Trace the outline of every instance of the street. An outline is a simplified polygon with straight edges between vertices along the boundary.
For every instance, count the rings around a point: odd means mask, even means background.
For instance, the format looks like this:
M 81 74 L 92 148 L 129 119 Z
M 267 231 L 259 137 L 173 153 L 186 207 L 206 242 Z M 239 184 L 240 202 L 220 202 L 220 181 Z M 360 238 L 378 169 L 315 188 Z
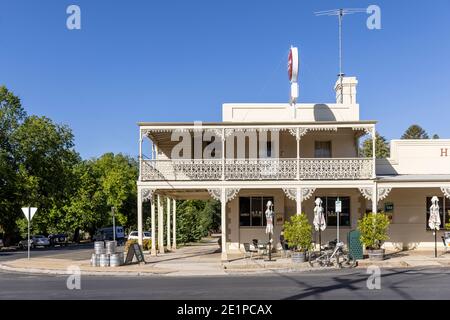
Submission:
M 206 300 L 210 299 L 257 300 L 274 299 L 279 300 L 318 299 L 357 299 L 361 300 L 380 299 L 401 299 L 405 300 L 418 299 L 450 299 L 450 270 L 446 268 L 429 268 L 385 269 L 381 270 L 381 290 L 371 290 L 367 289 L 367 281 L 370 275 L 366 273 L 366 269 L 339 270 L 334 269 L 300 272 L 290 272 L 274 271 L 258 274 L 230 274 L 222 276 L 161 276 L 157 275 L 141 277 L 95 276 L 81 276 L 81 290 L 69 290 L 66 283 L 69 275 L 38 275 L 7 272 L 0 272 L 0 299 L 155 299 L 181 299 Z M 83 260 L 88 258 L 92 252 L 92 243 L 79 246 L 61 247 L 45 249 L 34 249 L 31 253 L 31 257 L 47 257 L 64 259 Z M 0 252 L 0 263 L 26 257 L 26 251 Z
M 39 248 L 31 249 L 31 258 L 36 257 L 50 257 L 58 259 L 59 258 L 63 259 L 69 257 L 74 260 L 80 260 L 89 259 L 91 253 L 93 249 L 93 243 L 88 243 L 84 244 L 76 245 L 71 245 L 67 247 L 61 247 Z M 0 251 L 0 263 L 11 260 L 25 258 L 27 257 L 27 250 L 17 250 L 15 251 Z
M 246 299 L 254 300 L 276 299 L 287 300 L 310 299 L 316 300 L 325 299 L 357 299 L 361 300 L 376 299 L 400 299 L 404 300 L 421 299 L 429 299 L 433 300 L 450 298 L 450 273 L 449 269 L 407 270 L 388 270 L 382 271 L 381 290 L 368 290 L 366 284 L 368 276 L 363 268 L 343 271 L 332 270 L 315 272 L 296 273 L 274 273 L 254 276 L 246 275 L 231 275 L 219 277 L 123 277 L 101 276 L 97 277 L 81 276 L 81 290 L 68 290 L 66 286 L 67 276 L 30 275 L 0 272 L 0 299 L 147 299 L 207 299 Z

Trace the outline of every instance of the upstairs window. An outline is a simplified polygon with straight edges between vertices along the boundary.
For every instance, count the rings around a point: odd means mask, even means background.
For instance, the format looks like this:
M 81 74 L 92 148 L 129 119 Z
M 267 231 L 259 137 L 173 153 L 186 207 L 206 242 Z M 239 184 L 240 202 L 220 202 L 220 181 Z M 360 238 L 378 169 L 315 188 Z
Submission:
M 315 158 L 331 158 L 332 156 L 332 146 L 331 141 L 315 141 Z

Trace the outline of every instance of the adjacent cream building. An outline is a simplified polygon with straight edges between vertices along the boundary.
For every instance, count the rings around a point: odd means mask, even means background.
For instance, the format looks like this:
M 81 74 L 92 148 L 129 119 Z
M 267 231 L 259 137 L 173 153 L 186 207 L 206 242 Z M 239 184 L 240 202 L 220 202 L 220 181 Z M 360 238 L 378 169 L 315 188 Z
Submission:
M 427 230 L 427 211 L 431 204 L 430 197 L 439 196 L 443 223 L 450 222 L 450 140 L 392 140 L 391 145 L 391 159 L 362 158 L 359 151 L 360 139 L 366 135 L 375 140 L 376 122 L 361 120 L 357 98 L 357 78 L 345 77 L 342 92 L 338 81 L 335 86 L 337 103 L 309 104 L 223 104 L 223 121 L 218 123 L 139 123 L 140 151 L 140 174 L 138 182 L 138 229 L 142 237 L 143 202 L 150 201 L 152 225 L 152 252 L 164 251 L 163 241 L 169 247 L 176 247 L 176 213 L 175 206 L 176 200 L 213 198 L 222 202 L 222 257 L 227 260 L 227 254 L 242 252 L 244 243 L 251 243 L 254 238 L 260 241 L 268 240 L 265 231 L 265 205 L 270 199 L 274 204 L 276 218 L 274 239 L 277 245 L 283 222 L 302 211 L 313 221 L 314 198 L 320 197 L 323 201 L 328 228 L 322 234 L 322 242 L 336 238 L 337 226 L 335 202 L 338 197 L 343 202 L 339 221 L 340 238 L 345 241 L 349 231 L 356 228 L 358 219 L 367 212 L 382 211 L 391 216 L 390 241 L 384 244 L 386 248 L 410 249 L 434 246 L 432 231 Z

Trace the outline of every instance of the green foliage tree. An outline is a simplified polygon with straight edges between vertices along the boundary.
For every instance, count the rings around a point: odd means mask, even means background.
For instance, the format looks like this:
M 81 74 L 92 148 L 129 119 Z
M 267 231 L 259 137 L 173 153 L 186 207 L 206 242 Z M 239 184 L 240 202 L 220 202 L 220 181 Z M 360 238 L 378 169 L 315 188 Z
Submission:
M 88 231 L 92 234 L 97 228 L 111 224 L 111 206 L 116 208 L 116 222 L 126 228 L 136 226 L 138 164 L 136 159 L 120 154 L 107 153 L 97 159 L 82 161 L 74 147 L 74 136 L 69 127 L 57 124 L 47 117 L 27 116 L 21 104 L 20 99 L 4 87 L 0 87 L 0 230 L 5 233 L 4 241 L 8 244 L 10 236 L 14 234 L 26 235 L 27 223 L 21 212 L 21 207 L 30 205 L 38 207 L 38 212 L 33 219 L 32 232 L 46 234 L 63 232 L 77 235 L 80 230 Z M 190 201 L 178 202 L 177 222 L 179 242 L 184 243 L 198 240 L 212 231 L 216 231 L 220 225 L 220 202 L 210 201 Z
M 97 228 L 109 225 L 112 225 L 111 207 L 115 207 L 116 224 L 128 227 L 135 222 L 137 197 L 136 184 L 138 176 L 138 171 L 137 162 L 133 159 L 121 154 L 114 155 L 110 152 L 97 159 L 94 159 L 82 162 L 73 168 L 76 177 L 77 187 L 74 194 L 65 208 L 66 216 L 64 224 L 66 230 L 72 230 L 74 233 L 74 238 L 77 239 L 79 230 L 83 230 L 93 234 Z
M 433 139 L 440 139 L 440 136 L 438 134 L 434 134 L 432 138 Z
M 138 169 L 138 164 L 136 160 L 121 154 L 115 155 L 111 153 L 107 153 L 98 159 L 92 162 L 92 166 L 95 173 L 99 180 L 101 188 L 106 200 L 106 205 L 110 208 L 115 206 L 116 212 L 116 216 L 117 222 L 124 226 L 128 225 L 129 221 L 135 219 L 136 214 L 137 192 L 136 182 L 139 174 Z M 108 211 L 108 215 L 109 223 L 113 223 Z
M 389 144 L 384 137 L 376 133 L 376 157 L 377 159 L 381 159 L 388 158 L 390 155 L 390 151 Z M 373 154 L 372 142 L 372 138 L 369 138 L 364 141 L 361 150 L 362 157 L 371 158 Z
M 429 139 L 429 137 L 427 133 L 423 128 L 416 124 L 414 124 L 409 127 L 402 136 L 401 139 Z
M 360 239 L 367 249 L 373 250 L 377 250 L 381 248 L 383 242 L 389 239 L 387 233 L 390 222 L 389 218 L 386 214 L 380 213 L 368 213 L 363 218 L 358 221 L 358 229 L 361 234 Z
M 186 243 L 200 240 L 202 237 L 207 236 L 209 232 L 216 231 L 220 228 L 220 202 L 213 200 L 204 201 L 196 200 L 188 200 L 186 201 L 179 201 L 177 204 L 177 243 Z
M 209 200 L 204 203 L 203 208 L 200 212 L 199 216 L 201 216 L 199 220 L 201 228 L 203 231 L 203 236 L 207 235 L 211 232 L 216 232 L 220 229 L 221 219 L 221 206 L 219 201 L 213 200 Z
M 290 221 L 285 222 L 284 227 L 284 238 L 288 243 L 290 247 L 293 247 L 302 252 L 308 251 L 311 247 L 312 243 L 312 227 L 307 218 L 305 214 L 301 214 L 290 217 Z
M 72 168 L 80 161 L 80 156 L 74 151 L 73 135 L 69 127 L 55 124 L 48 118 L 32 116 L 25 119 L 23 123 L 16 131 L 13 137 L 16 147 L 15 157 L 18 162 L 18 172 L 21 183 L 19 189 L 22 194 L 22 205 L 36 206 L 39 210 L 33 221 L 33 227 L 36 232 L 45 234 L 56 231 L 57 227 L 64 219 L 65 213 L 62 209 L 75 190 L 76 186 Z
M 0 227 L 5 234 L 4 242 L 8 245 L 16 228 L 16 221 L 21 213 L 20 207 L 20 200 L 22 195 L 19 188 L 20 182 L 18 171 L 18 163 L 15 157 L 16 153 L 16 146 L 12 137 L 25 119 L 26 114 L 21 104 L 20 99 L 11 92 L 5 86 L 0 86 Z
M 75 240 L 79 241 L 79 230 L 85 230 L 92 234 L 94 233 L 95 229 L 102 226 L 104 217 L 109 209 L 106 201 L 106 197 L 100 185 L 99 178 L 94 170 L 90 161 L 85 161 L 80 163 L 73 168 L 77 183 L 77 187 L 75 192 L 70 198 L 69 203 L 65 206 L 64 210 L 66 214 L 64 221 L 63 231 L 73 230 Z
M 177 243 L 186 243 L 199 240 L 202 237 L 203 233 L 200 226 L 199 219 L 199 212 L 203 210 L 203 201 L 193 200 L 181 201 L 177 207 Z

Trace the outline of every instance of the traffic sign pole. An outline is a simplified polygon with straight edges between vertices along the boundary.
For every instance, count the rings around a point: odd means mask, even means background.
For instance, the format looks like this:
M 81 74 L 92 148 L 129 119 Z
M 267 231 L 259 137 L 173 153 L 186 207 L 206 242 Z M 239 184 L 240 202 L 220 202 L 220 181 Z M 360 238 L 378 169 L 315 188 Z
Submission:
M 115 220 L 115 207 L 112 207 L 111 209 L 112 213 L 113 227 L 113 240 L 115 243 L 116 239 L 116 235 Z
M 28 244 L 27 242 L 28 246 L 28 261 L 30 258 L 30 227 L 31 213 L 31 209 L 32 208 L 28 207 Z
M 340 241 L 340 228 L 339 230 L 340 222 L 340 213 L 342 210 L 342 203 L 338 197 L 336 202 L 335 204 L 337 223 L 337 243 L 341 242 Z

